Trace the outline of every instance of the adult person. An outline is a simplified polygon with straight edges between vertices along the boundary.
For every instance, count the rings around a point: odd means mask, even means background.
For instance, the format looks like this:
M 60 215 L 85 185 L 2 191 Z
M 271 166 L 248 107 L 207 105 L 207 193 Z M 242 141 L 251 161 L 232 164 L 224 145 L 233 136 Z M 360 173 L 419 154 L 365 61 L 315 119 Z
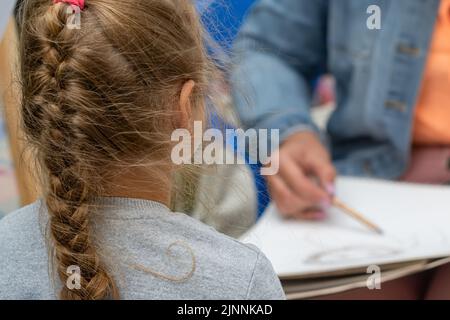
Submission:
M 336 172 L 340 174 L 433 183 L 444 183 L 450 181 L 450 0 L 402 0 L 398 1 L 358 0 L 329 1 L 325 0 L 260 0 L 253 7 L 244 24 L 234 45 L 234 52 L 237 61 L 232 76 L 235 87 L 233 95 L 241 121 L 245 127 L 280 129 L 281 137 L 279 148 L 280 169 L 277 175 L 267 177 L 272 198 L 283 216 L 314 219 L 323 218 L 333 195 Z M 331 73 L 336 80 L 336 109 L 329 121 L 325 135 L 321 134 L 311 118 L 310 109 L 314 79 L 325 73 Z M 448 281 L 434 281 L 445 286 Z M 309 179 L 312 174 L 319 180 Z M 416 289 L 414 295 L 420 295 Z

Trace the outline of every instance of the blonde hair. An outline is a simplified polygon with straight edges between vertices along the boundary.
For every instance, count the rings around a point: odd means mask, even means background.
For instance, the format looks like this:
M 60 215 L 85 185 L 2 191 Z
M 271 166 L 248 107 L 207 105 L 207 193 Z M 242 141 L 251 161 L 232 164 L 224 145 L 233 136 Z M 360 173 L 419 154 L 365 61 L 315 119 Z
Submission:
M 119 297 L 115 282 L 107 270 L 92 242 L 89 218 L 93 200 L 103 193 L 110 175 L 121 166 L 166 163 L 170 160 L 171 136 L 180 90 L 186 81 L 193 80 L 196 84 L 191 100 L 193 108 L 202 108 L 205 99 L 209 94 L 209 83 L 218 73 L 204 46 L 204 32 L 190 0 L 87 0 L 85 9 L 81 13 L 81 29 L 71 29 L 66 26 L 71 13 L 66 3 L 53 4 L 51 0 L 25 0 L 20 12 L 20 48 L 23 127 L 29 142 L 36 154 L 42 179 L 43 194 L 50 218 L 49 227 L 58 275 L 65 285 L 68 276 L 66 272 L 69 266 L 76 265 L 81 269 L 81 290 L 72 290 L 64 285 L 59 296 L 63 299 L 98 299 Z

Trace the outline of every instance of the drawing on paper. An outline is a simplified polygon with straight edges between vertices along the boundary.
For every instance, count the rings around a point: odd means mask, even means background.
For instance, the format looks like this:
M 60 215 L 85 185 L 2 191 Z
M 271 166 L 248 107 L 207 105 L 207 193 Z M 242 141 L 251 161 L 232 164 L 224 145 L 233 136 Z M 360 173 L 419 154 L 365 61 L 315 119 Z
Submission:
M 342 263 L 343 261 L 352 262 L 363 261 L 367 259 L 381 258 L 395 256 L 401 253 L 401 249 L 397 248 L 378 245 L 361 245 L 357 246 L 351 246 L 338 248 L 328 249 L 322 252 L 315 253 L 312 255 L 306 258 L 304 262 L 308 264 L 331 264 Z

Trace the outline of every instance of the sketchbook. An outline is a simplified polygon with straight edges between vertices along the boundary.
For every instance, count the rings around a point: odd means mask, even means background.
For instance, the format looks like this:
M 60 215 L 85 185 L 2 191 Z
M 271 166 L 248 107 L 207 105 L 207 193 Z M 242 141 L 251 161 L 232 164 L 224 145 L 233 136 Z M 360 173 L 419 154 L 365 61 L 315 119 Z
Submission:
M 272 263 L 275 270 L 281 279 L 315 278 L 321 276 L 335 276 L 341 274 L 360 274 L 372 265 L 385 265 L 446 257 L 450 256 L 450 187 L 422 185 L 358 178 L 340 177 L 337 181 L 337 196 L 351 207 L 360 212 L 383 229 L 384 233 L 380 235 L 373 232 L 335 208 L 330 209 L 327 220 L 321 221 L 297 221 L 283 219 L 276 211 L 275 206 L 271 205 L 258 223 L 241 238 L 243 242 L 254 244 L 261 249 Z
M 368 273 L 351 275 L 309 279 L 294 279 L 281 281 L 288 300 L 307 299 L 321 297 L 336 294 L 355 289 L 363 288 L 367 288 Z M 385 283 L 400 278 L 431 269 L 450 263 L 450 257 L 446 258 L 427 260 L 398 264 L 391 268 L 387 268 L 381 267 L 380 282 L 380 286 L 383 287 Z

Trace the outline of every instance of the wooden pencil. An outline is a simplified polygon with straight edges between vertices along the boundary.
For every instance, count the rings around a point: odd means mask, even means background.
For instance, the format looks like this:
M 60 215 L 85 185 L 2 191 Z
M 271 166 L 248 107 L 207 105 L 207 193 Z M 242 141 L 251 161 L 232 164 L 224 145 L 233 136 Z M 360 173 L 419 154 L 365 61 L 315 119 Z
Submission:
M 351 208 L 343 202 L 337 198 L 335 197 L 333 200 L 332 204 L 336 207 L 342 210 L 342 211 L 358 221 L 363 224 L 370 228 L 372 230 L 379 234 L 383 233 L 382 229 L 370 221 L 362 215 L 362 214 Z

